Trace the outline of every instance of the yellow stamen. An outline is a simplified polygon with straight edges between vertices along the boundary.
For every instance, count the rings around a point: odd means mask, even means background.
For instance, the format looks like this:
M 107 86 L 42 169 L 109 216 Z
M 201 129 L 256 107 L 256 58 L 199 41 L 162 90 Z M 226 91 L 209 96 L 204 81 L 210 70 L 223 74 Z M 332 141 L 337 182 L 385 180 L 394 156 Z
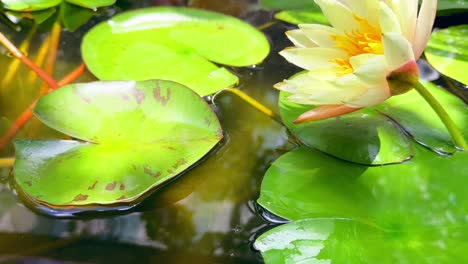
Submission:
M 359 29 L 344 33 L 344 35 L 331 35 L 331 37 L 336 43 L 335 47 L 343 50 L 349 55 L 348 59 L 334 59 L 330 61 L 337 64 L 336 71 L 338 75 L 343 75 L 355 72 L 349 61 L 350 57 L 368 53 L 375 54 L 383 54 L 383 47 L 380 29 L 370 24 L 368 20 L 355 14 L 353 16 L 359 24 Z

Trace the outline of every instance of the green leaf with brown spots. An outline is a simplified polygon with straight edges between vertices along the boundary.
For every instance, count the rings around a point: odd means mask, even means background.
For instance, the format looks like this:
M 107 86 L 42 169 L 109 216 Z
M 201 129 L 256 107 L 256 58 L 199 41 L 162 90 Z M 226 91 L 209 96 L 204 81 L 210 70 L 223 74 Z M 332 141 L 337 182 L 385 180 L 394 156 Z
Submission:
M 58 206 L 96 204 L 108 204 L 133 201 L 150 190 L 185 171 L 210 151 L 222 139 L 222 132 L 218 119 L 207 103 L 195 93 L 182 85 L 169 81 L 111 81 L 68 85 L 40 99 L 34 110 L 34 114 L 47 125 L 71 136 L 89 142 L 52 140 L 17 140 L 15 144 L 16 150 L 15 179 L 18 186 L 31 198 L 43 204 Z
M 268 41 L 262 33 L 243 21 L 225 15 L 197 9 L 169 7 L 155 7 L 126 12 L 96 26 L 87 33 L 83 40 L 81 48 L 83 58 L 89 70 L 101 80 L 133 80 L 162 79 L 176 81 L 189 87 L 201 95 L 209 95 L 227 87 L 232 86 L 238 82 L 238 77 L 225 68 L 215 65 L 220 64 L 232 66 L 246 66 L 259 63 L 268 55 L 270 49 Z

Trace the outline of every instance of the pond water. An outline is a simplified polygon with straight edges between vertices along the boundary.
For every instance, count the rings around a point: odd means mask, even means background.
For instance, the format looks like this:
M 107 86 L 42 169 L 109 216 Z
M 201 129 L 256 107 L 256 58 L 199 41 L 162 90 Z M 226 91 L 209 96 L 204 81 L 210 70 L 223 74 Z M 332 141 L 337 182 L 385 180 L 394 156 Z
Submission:
M 234 95 L 224 92 L 213 98 L 215 108 L 225 131 L 225 139 L 199 166 L 154 192 L 146 199 L 134 205 L 111 208 L 98 208 L 102 212 L 88 211 L 81 213 L 71 209 L 67 211 L 55 211 L 33 204 L 12 188 L 12 173 L 10 169 L 0 169 L 0 263 L 243 263 L 263 263 L 261 255 L 251 249 L 254 238 L 280 220 L 262 213 L 255 203 L 263 175 L 271 162 L 295 146 L 284 127 L 251 107 Z M 276 53 L 288 45 L 283 33 L 289 26 L 279 23 L 265 30 L 272 46 L 272 52 L 263 64 L 248 68 L 231 69 L 240 76 L 241 89 L 277 112 L 277 92 L 271 86 L 298 70 L 287 63 Z M 157 2 L 179 2 L 175 1 L 119 1 L 120 6 L 100 15 L 75 32 L 62 31 L 53 77 L 59 79 L 81 63 L 79 46 L 84 33 L 95 24 L 124 9 L 130 9 L 153 5 Z M 37 95 L 40 84 L 25 67 L 21 66 L 9 86 L 0 85 L 0 128 L 5 127 L 17 117 Z M 252 11 L 251 1 L 193 1 L 195 5 L 233 13 L 257 26 L 271 21 L 271 13 L 260 11 Z M 19 133 L 18 138 L 59 138 L 64 136 L 44 126 L 37 120 L 33 120 Z M 0 30 L 10 37 L 15 43 L 19 43 L 27 37 L 30 28 L 24 26 L 19 32 L 15 32 L 5 24 L 0 24 Z M 49 34 L 38 31 L 32 38 L 29 56 L 34 57 Z M 5 76 L 13 59 L 5 56 L 0 56 L 0 76 Z M 0 153 L 2 157 L 14 156 L 13 150 L 11 145 Z M 85 73 L 78 81 L 85 82 L 94 80 L 91 74 Z

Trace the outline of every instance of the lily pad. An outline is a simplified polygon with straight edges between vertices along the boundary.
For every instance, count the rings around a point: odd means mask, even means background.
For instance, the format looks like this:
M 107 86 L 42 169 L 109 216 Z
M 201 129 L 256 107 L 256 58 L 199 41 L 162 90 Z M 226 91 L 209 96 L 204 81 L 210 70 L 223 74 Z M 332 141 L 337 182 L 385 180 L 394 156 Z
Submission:
M 465 189 L 468 182 L 468 152 L 458 152 L 452 157 L 438 155 L 414 143 L 415 157 L 411 160 L 402 164 L 370 167 L 340 160 L 317 151 L 302 147 L 284 155 L 274 162 L 265 175 L 261 187 L 261 193 L 258 202 L 269 211 L 281 217 L 291 220 L 297 220 L 311 218 L 347 218 L 378 226 L 384 229 L 402 232 L 427 228 L 446 228 L 467 225 L 466 212 L 468 208 L 468 194 Z
M 386 230 L 347 219 L 306 219 L 280 226 L 268 231 L 257 239 L 254 245 L 262 254 L 266 264 L 303 263 L 379 263 L 387 264 L 400 263 L 453 263 L 454 261 L 462 263 L 468 262 L 468 244 L 464 239 L 468 234 L 467 229 L 462 227 L 414 230 L 404 232 L 398 231 Z
M 449 154 L 456 152 L 456 148 L 452 141 L 451 136 L 442 122 L 426 101 L 421 97 L 415 89 L 405 94 L 391 98 L 374 108 L 389 116 L 399 124 L 419 142 L 437 152 Z M 442 105 L 464 135 L 466 140 L 468 140 L 468 106 L 459 98 L 429 82 L 423 82 L 424 85 Z
M 305 123 L 296 125 L 292 121 L 301 114 L 313 108 L 313 106 L 296 104 L 286 99 L 290 94 L 281 91 L 279 103 L 281 117 L 284 123 L 293 134 L 307 146 L 315 148 L 342 159 L 363 164 L 385 164 L 402 162 L 412 157 L 413 154 L 407 138 L 393 121 L 371 109 L 364 109 L 357 112 L 330 119 Z
M 115 81 L 69 85 L 41 98 L 34 109 L 34 114 L 47 125 L 71 136 L 90 142 L 45 140 L 19 140 L 15 142 L 16 150 L 15 179 L 19 187 L 33 199 L 45 204 L 58 206 L 94 204 L 107 204 L 132 201 L 164 182 L 178 175 L 198 161 L 222 139 L 222 131 L 216 116 L 204 100 L 191 90 L 179 84 L 169 81 Z
M 4 5 L 5 9 L 17 11 L 35 11 L 47 9 L 56 6 L 65 1 L 59 0 L 1 0 L 2 4 Z M 114 4 L 116 0 L 67 0 L 66 2 L 90 9 L 94 9 L 99 7 L 108 6 Z
M 220 14 L 196 9 L 169 7 L 156 7 L 122 13 L 105 22 L 98 25 L 88 32 L 84 38 L 81 48 L 84 60 L 89 70 L 101 80 L 129 80 L 166 79 L 181 83 L 191 88 L 201 95 L 207 95 L 233 85 L 239 81 L 237 77 L 224 68 L 219 68 L 215 63 L 233 66 L 246 66 L 259 63 L 269 54 L 269 46 L 268 42 L 263 34 L 248 24 L 238 19 Z
M 468 45 L 466 39 L 468 32 L 468 24 L 456 26 L 434 32 L 431 36 L 426 48 L 425 53 L 427 59 L 432 66 L 440 72 L 463 83 L 463 84 L 468 85 L 468 77 L 465 70 L 468 69 Z

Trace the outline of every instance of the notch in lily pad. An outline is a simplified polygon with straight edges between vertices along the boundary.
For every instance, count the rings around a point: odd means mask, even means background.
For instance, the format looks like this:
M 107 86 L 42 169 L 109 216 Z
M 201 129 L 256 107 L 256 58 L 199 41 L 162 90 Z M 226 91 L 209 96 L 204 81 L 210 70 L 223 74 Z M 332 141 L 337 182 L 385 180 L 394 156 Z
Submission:
M 228 87 L 235 85 L 238 81 L 238 77 L 222 66 L 218 68 L 217 64 L 239 67 L 261 63 L 269 53 L 270 49 L 268 41 L 262 33 L 245 22 L 236 18 L 217 13 L 196 9 L 177 7 L 156 7 L 131 11 L 120 14 L 107 21 L 97 25 L 86 34 L 83 40 L 81 48 L 83 58 L 89 70 L 101 80 L 132 80 L 163 79 L 170 80 L 183 84 L 192 89 L 202 96 L 211 94 Z
M 38 202 L 50 206 L 75 206 L 93 204 L 112 204 L 133 201 L 149 191 L 175 177 L 188 169 L 209 152 L 222 138 L 222 129 L 215 114 L 207 103 L 197 94 L 185 86 L 169 81 L 106 81 L 68 85 L 41 98 L 34 109 L 34 114 L 47 125 L 82 141 L 72 140 L 16 140 L 15 182 L 29 197 Z

